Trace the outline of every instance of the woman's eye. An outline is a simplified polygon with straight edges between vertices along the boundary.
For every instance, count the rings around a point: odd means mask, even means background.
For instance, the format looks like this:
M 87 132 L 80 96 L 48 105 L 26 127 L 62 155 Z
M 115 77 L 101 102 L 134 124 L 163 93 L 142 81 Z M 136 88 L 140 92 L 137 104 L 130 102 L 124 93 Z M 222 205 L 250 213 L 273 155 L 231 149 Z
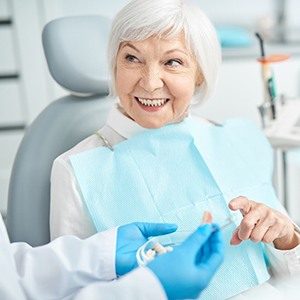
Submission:
M 138 62 L 138 60 L 135 56 L 131 55 L 126 55 L 126 57 L 125 57 L 127 61 L 132 62 Z
M 177 66 L 182 65 L 182 62 L 180 60 L 172 59 L 170 61 L 169 59 L 166 63 L 166 65 L 171 66 Z

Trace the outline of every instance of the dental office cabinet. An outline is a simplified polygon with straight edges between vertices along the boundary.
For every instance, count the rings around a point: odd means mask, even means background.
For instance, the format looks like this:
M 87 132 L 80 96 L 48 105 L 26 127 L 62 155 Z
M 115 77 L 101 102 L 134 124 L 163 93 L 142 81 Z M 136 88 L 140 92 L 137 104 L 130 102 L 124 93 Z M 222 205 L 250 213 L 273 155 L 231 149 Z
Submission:
M 112 17 L 128 0 L 101 1 L 97 0 L 0 0 L 0 172 L 0 209 L 4 214 L 6 210 L 9 179 L 12 165 L 18 146 L 27 127 L 48 103 L 68 93 L 56 84 L 50 76 L 44 57 L 41 41 L 41 33 L 44 25 L 51 20 L 59 17 L 77 15 L 97 13 Z M 223 62 L 217 89 L 213 97 L 199 109 L 199 115 L 218 121 L 233 117 L 249 117 L 260 126 L 261 124 L 257 108 L 263 97 L 260 66 L 256 59 L 259 57 L 259 46 L 255 40 L 249 46 L 239 47 L 223 47 Z M 300 2 L 295 0 L 257 0 L 249 1 L 227 0 L 225 5 L 224 0 L 201 0 L 200 5 L 206 11 L 213 21 L 223 25 L 235 20 L 233 25 L 241 24 L 248 29 L 255 30 L 267 14 L 278 14 L 279 9 L 275 5 L 289 4 L 286 10 L 293 23 L 299 22 L 295 12 L 300 11 Z M 283 52 L 291 55 L 290 60 L 272 65 L 278 92 L 291 97 L 300 98 L 300 32 L 299 42 L 270 44 L 266 41 L 268 54 Z M 300 177 L 300 155 L 295 152 L 288 158 L 289 180 L 290 213 L 296 222 L 300 223 L 300 192 L 297 188 Z M 190 0 L 198 4 L 199 0 Z M 259 23 L 256 16 L 260 16 Z

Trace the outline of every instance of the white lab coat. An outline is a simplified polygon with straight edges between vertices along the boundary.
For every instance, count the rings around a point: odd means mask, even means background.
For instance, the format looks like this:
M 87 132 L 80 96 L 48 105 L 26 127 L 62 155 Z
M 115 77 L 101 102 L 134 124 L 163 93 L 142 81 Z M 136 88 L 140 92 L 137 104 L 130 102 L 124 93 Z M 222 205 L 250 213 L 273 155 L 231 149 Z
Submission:
M 44 246 L 34 248 L 24 243 L 10 243 L 2 217 L 0 217 L 0 300 L 47 299 L 74 299 L 79 300 L 106 299 L 126 299 L 130 300 L 139 299 L 167 299 L 164 290 L 156 276 L 147 268 L 139 268 L 121 278 L 116 280 L 115 265 L 116 228 L 95 235 L 87 239 L 82 240 L 73 236 L 64 236 Z

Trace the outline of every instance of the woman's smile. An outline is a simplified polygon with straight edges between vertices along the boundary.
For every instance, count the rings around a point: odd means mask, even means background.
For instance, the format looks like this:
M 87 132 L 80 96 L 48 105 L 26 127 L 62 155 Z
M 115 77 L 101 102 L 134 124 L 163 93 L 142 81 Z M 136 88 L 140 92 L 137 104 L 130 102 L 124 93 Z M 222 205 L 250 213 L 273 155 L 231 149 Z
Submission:
M 166 98 L 160 98 L 154 99 L 146 98 L 136 97 L 134 98 L 144 106 L 148 106 L 154 107 L 152 106 L 158 107 L 162 106 L 170 99 Z
M 135 97 L 135 98 L 142 109 L 149 112 L 154 112 L 159 110 L 164 107 L 166 103 L 171 99 L 167 98 L 149 98 Z

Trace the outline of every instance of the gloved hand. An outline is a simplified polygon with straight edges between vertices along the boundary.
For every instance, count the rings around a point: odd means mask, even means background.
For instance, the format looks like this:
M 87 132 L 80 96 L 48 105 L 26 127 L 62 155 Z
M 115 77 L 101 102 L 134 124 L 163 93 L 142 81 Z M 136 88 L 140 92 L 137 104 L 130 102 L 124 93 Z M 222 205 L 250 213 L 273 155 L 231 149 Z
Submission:
M 212 233 L 212 228 L 219 228 L 215 225 L 210 224 L 206 224 L 198 228 L 193 234 L 191 234 L 180 246 L 175 246 L 173 251 L 156 257 L 156 258 L 147 265 L 156 275 L 162 284 L 169 299 L 177 299 L 196 298 L 200 293 L 208 284 L 211 279 L 223 260 L 224 254 L 224 244 L 220 229 Z
M 135 223 L 128 224 L 119 227 L 117 233 L 116 260 L 116 271 L 117 275 L 123 275 L 127 273 L 136 267 L 137 267 L 136 253 L 139 247 L 143 245 L 147 241 L 150 236 L 156 236 L 166 234 L 173 232 L 177 230 L 177 225 L 169 223 L 149 223 L 137 222 Z

